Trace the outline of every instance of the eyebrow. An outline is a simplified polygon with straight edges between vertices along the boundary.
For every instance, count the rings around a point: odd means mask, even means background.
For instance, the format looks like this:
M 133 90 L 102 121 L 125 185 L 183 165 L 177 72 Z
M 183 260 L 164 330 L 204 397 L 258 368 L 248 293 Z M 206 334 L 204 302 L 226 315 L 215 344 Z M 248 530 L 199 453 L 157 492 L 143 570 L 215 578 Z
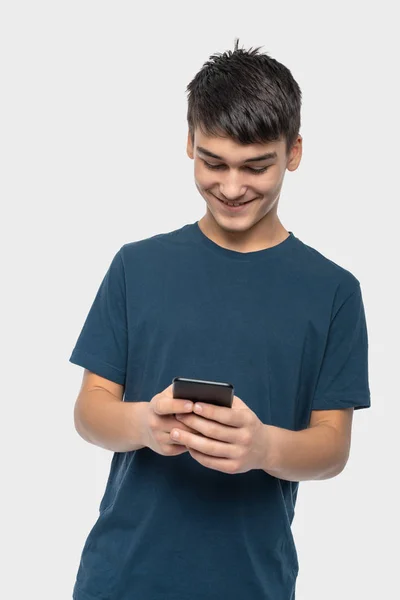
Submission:
M 269 152 L 259 156 L 254 157 L 247 159 L 244 161 L 245 163 L 250 162 L 254 162 L 262 160 L 270 159 L 274 159 L 277 158 L 277 154 L 274 150 L 274 152 Z M 196 146 L 196 150 L 201 153 L 212 158 L 218 159 L 219 160 L 225 160 L 221 157 L 200 146 Z

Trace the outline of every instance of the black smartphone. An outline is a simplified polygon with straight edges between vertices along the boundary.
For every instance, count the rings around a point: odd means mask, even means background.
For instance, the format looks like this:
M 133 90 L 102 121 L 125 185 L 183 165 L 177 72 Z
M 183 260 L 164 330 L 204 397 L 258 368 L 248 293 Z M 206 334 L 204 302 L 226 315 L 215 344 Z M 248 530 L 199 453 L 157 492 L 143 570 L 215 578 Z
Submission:
M 174 398 L 178 398 L 190 400 L 194 402 L 198 401 L 231 408 L 234 394 L 234 386 L 229 383 L 194 379 L 179 377 L 175 377 L 172 381 L 173 386 L 172 390 Z

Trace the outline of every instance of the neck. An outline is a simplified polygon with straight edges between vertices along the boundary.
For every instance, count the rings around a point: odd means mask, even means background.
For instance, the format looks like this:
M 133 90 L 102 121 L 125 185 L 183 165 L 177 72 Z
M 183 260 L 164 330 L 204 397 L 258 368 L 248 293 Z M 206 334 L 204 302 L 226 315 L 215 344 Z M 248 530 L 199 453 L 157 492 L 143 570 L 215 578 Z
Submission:
M 249 252 L 262 250 L 276 245 L 282 242 L 289 236 L 289 232 L 285 228 L 280 221 L 277 215 L 272 218 L 266 219 L 271 216 L 269 214 L 251 227 L 247 229 L 243 229 L 225 228 L 222 224 L 217 222 L 208 211 L 198 222 L 201 231 L 209 238 L 216 243 L 224 248 L 240 252 Z

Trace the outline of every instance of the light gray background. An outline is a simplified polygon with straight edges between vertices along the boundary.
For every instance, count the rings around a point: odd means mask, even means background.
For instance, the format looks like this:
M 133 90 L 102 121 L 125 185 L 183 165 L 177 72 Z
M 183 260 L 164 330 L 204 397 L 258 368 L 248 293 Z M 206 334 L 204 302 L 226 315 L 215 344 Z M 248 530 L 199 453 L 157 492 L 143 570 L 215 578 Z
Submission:
M 124 243 L 175 229 L 204 216 L 205 203 L 193 184 L 193 162 L 186 156 L 186 85 L 212 53 L 233 49 L 235 36 L 245 48 L 260 46 L 290 69 L 303 91 L 302 128 L 304 155 L 298 171 L 286 174 L 278 211 L 285 228 L 355 274 L 361 282 L 369 331 L 372 408 L 355 412 L 351 456 L 344 473 L 327 481 L 301 482 L 293 530 L 300 560 L 297 600 L 336 600 L 394 598 L 397 583 L 399 522 L 395 482 L 398 474 L 399 358 L 398 228 L 399 48 L 394 2 L 248 2 L 150 3 L 87 1 L 3 2 L 0 10 L 1 118 L 2 286 L 2 420 L 2 595 L 8 599 L 70 600 L 83 543 L 96 518 L 113 453 L 85 443 L 73 429 L 73 408 L 84 370 L 67 362 L 98 288 L 114 254 Z

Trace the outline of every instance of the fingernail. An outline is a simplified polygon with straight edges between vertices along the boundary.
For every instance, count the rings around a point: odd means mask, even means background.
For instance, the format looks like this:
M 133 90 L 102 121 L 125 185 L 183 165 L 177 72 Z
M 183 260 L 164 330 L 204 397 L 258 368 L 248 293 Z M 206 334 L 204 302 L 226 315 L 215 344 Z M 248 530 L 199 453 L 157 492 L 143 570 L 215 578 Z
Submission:
M 177 431 L 173 431 L 172 436 L 174 439 L 178 439 L 179 437 L 179 432 Z
M 201 413 L 203 409 L 201 405 L 197 403 L 194 406 L 194 410 L 197 412 Z
M 192 402 L 188 402 L 184 404 L 184 409 L 190 411 L 192 410 L 193 404 Z

